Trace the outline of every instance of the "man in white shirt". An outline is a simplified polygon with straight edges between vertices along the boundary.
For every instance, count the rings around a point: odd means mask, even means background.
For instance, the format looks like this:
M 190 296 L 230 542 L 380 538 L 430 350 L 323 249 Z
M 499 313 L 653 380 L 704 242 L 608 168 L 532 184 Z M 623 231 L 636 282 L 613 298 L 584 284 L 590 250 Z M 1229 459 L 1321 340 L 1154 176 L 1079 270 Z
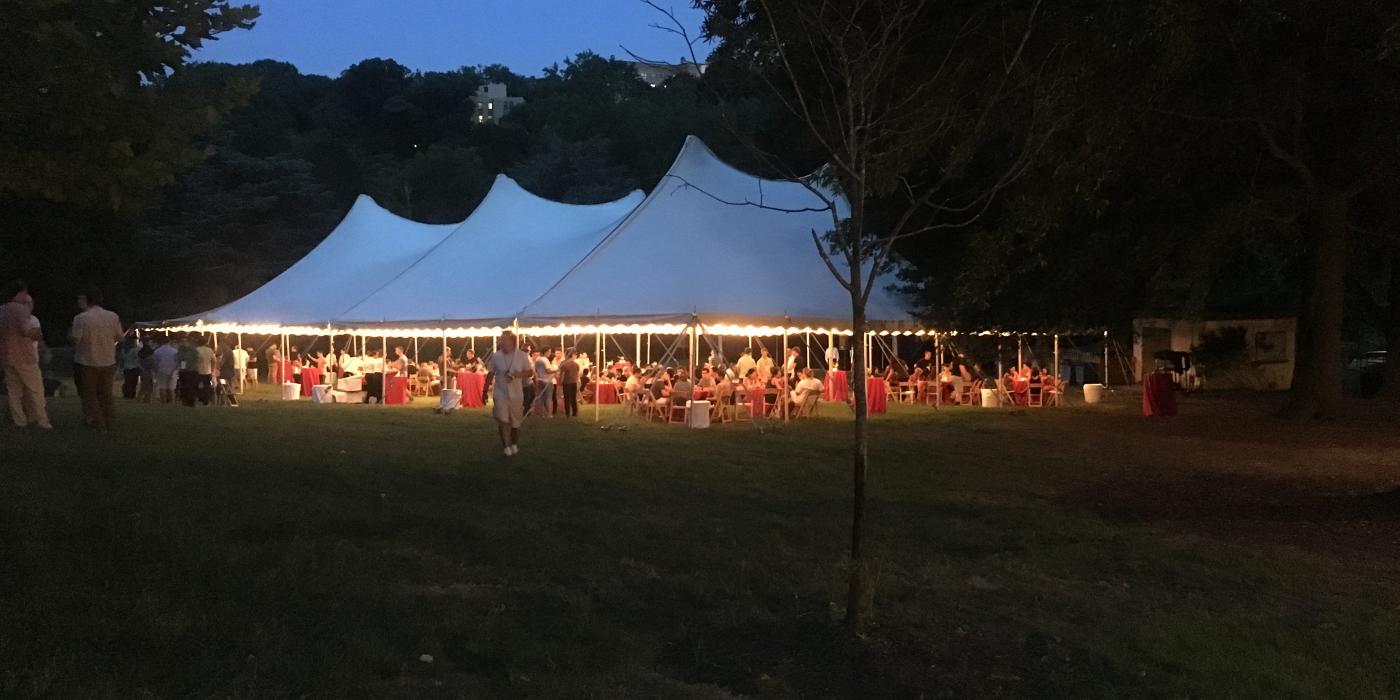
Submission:
M 831 344 L 827 349 L 825 354 L 828 371 L 833 370 L 838 370 L 840 367 L 840 351 L 834 338 L 831 339 Z
M 737 376 L 741 378 L 747 376 L 748 370 L 757 368 L 757 362 L 753 359 L 751 348 L 745 348 L 742 353 L 735 366 Z
M 74 318 L 69 337 L 74 346 L 74 362 L 80 374 L 79 392 L 82 400 L 83 421 L 88 426 L 104 432 L 114 425 L 114 408 L 112 400 L 112 387 L 116 369 L 116 347 L 124 334 L 118 315 L 101 307 L 103 297 L 95 290 L 89 290 L 79 295 L 79 306 L 85 309 Z
M 784 363 L 784 376 L 791 381 L 795 380 L 797 376 L 797 368 L 799 352 L 798 348 L 794 347 L 790 347 Z
M 487 381 L 492 387 L 493 417 L 497 420 L 500 439 L 506 456 L 513 456 L 519 452 L 519 433 L 524 415 L 524 381 L 531 376 L 530 359 L 518 349 L 516 336 L 510 331 L 504 331 L 498 342 L 498 348 L 490 357 L 487 363 L 488 371 Z
M 173 401 L 178 373 L 178 350 L 168 337 L 164 336 L 160 339 L 158 348 L 154 351 L 155 367 L 155 387 L 158 400 L 163 403 L 169 403 Z
M 545 417 L 551 417 L 553 412 L 554 396 L 554 389 L 553 376 L 554 370 L 551 359 L 553 353 L 551 348 L 545 347 L 533 361 L 535 389 L 535 397 L 531 408 L 532 412 Z
M 235 346 L 231 353 L 233 362 L 236 393 L 242 394 L 244 390 L 248 364 L 249 354 L 247 350 L 240 346 Z

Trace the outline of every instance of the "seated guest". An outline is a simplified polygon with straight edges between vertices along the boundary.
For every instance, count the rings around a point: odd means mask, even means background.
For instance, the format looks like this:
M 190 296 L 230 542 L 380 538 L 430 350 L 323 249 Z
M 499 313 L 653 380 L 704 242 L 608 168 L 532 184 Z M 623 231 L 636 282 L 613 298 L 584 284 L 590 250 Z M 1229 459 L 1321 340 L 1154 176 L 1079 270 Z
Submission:
M 641 372 L 639 368 L 633 367 L 624 385 L 623 390 L 625 394 L 634 395 L 640 392 L 643 388 Z
M 760 378 L 757 368 L 749 368 L 743 380 L 743 385 L 745 389 L 760 389 L 764 387 L 764 383 Z
M 791 402 L 797 406 L 801 406 L 810 395 L 820 396 L 824 388 L 821 380 L 816 379 L 811 368 L 805 368 L 801 373 L 802 379 L 798 381 L 790 395 Z
M 677 370 L 675 382 L 672 385 L 670 395 L 673 403 L 679 405 L 683 405 L 692 398 L 694 388 L 685 370 Z
M 716 387 L 716 381 L 713 370 L 709 366 L 702 369 L 700 380 L 697 385 L 699 388 L 712 389 Z
M 407 373 L 408 367 L 408 361 L 402 346 L 396 346 L 394 349 L 394 354 L 391 360 L 387 363 L 386 372 L 401 375 Z
M 483 371 L 483 366 L 482 362 L 475 354 L 473 350 L 468 348 L 459 366 L 462 369 L 473 372 L 479 372 Z
M 940 393 L 940 401 L 944 403 L 955 402 L 962 385 L 962 380 L 961 376 L 954 373 L 952 363 L 944 363 L 942 366 L 938 375 L 938 382 Z

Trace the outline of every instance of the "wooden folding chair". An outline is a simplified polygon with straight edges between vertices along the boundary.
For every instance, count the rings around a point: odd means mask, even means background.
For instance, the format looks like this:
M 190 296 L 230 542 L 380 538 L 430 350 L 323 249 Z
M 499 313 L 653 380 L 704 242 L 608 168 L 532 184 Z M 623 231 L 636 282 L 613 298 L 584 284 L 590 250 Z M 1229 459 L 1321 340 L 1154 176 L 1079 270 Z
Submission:
M 818 403 L 819 395 L 815 393 L 807 393 L 802 397 L 802 401 L 795 409 L 793 415 L 793 419 L 798 419 L 809 418 L 815 415 Z

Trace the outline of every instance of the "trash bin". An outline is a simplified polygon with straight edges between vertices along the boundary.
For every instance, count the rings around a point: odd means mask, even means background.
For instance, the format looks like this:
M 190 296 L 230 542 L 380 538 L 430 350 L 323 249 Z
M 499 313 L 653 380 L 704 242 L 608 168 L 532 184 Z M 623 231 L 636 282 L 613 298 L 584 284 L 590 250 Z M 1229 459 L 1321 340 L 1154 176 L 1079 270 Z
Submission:
M 984 389 L 981 390 L 981 406 L 984 408 L 992 408 L 999 407 L 1000 403 L 999 397 L 995 389 Z
M 697 401 L 688 401 L 687 419 L 688 427 L 694 429 L 707 429 L 710 425 L 710 401 L 701 400 Z
M 1100 383 L 1090 383 L 1083 386 L 1084 399 L 1086 404 L 1096 404 L 1101 402 L 1104 389 L 1104 385 Z

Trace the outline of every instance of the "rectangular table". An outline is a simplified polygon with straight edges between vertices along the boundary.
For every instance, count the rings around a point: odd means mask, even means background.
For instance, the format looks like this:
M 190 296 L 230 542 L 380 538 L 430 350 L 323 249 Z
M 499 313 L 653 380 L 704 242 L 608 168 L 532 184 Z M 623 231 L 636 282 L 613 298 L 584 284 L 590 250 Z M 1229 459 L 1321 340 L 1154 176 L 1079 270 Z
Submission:
M 321 383 L 322 376 L 320 369 L 313 367 L 304 367 L 301 373 L 301 394 L 304 398 L 312 396 L 313 388 Z
M 403 405 L 407 403 L 408 399 L 408 389 L 407 378 L 402 375 L 386 375 L 384 378 L 384 403 L 387 405 Z

